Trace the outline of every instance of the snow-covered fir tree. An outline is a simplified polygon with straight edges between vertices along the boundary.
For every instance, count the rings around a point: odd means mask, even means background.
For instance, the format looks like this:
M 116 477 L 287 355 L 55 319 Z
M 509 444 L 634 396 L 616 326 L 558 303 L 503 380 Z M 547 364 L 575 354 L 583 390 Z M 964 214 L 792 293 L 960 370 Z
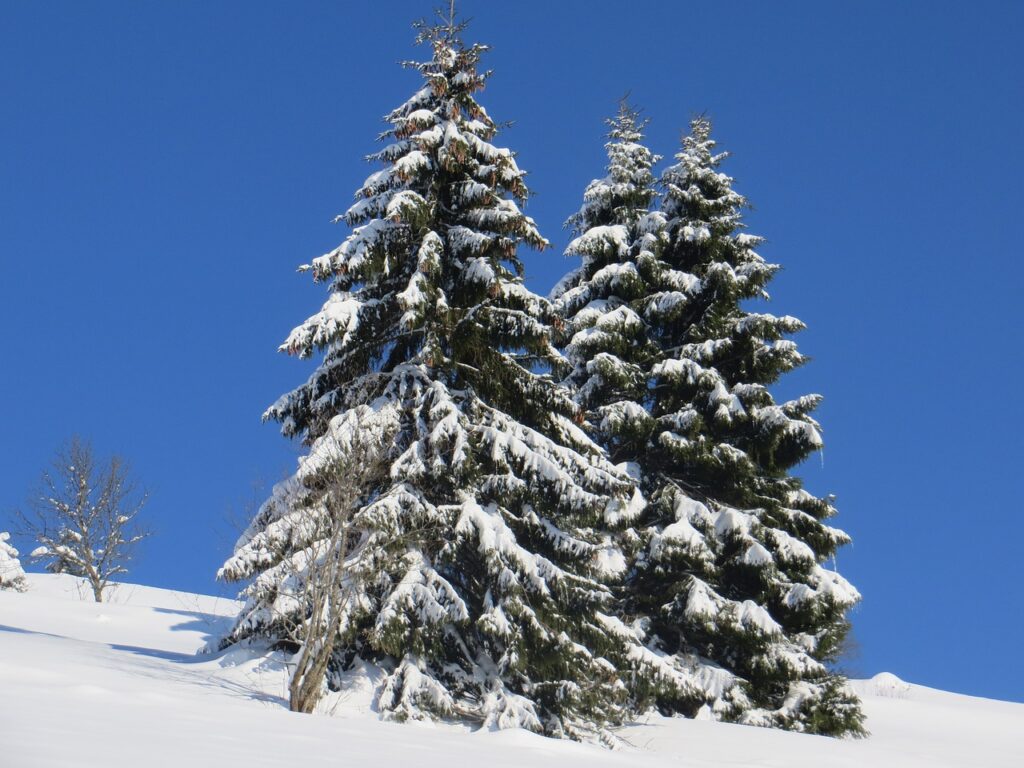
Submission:
M 8 543 L 10 536 L 8 532 L 0 532 L 0 589 L 9 589 L 17 591 L 24 591 L 28 588 L 25 573 L 20 563 L 18 550 Z
M 812 396 L 776 406 L 767 386 L 805 360 L 785 336 L 803 327 L 796 319 L 745 311 L 742 301 L 767 297 L 765 287 L 777 269 L 754 252 L 761 239 L 744 233 L 740 215 L 746 203 L 717 168 L 726 155 L 714 153 L 708 120 L 695 120 L 676 163 L 662 176 L 663 202 L 658 211 L 647 210 L 655 195 L 651 152 L 644 147 L 636 115 L 625 106 L 611 123 L 608 175 L 587 187 L 582 208 L 570 221 L 578 235 L 567 250 L 583 262 L 554 289 L 553 296 L 564 321 L 565 349 L 572 370 L 567 381 L 589 418 L 587 425 L 615 461 L 628 463 L 648 502 L 643 518 L 621 532 L 620 541 L 633 563 L 616 615 L 689 684 L 632 687 L 633 700 L 641 705 L 651 696 L 662 711 L 693 716 L 705 706 L 722 719 L 831 734 L 858 733 L 862 718 L 855 698 L 826 666 L 847 629 L 844 613 L 859 597 L 853 587 L 823 564 L 848 538 L 822 521 L 834 513 L 829 501 L 810 496 L 789 470 L 822 445 L 817 425 L 808 414 L 820 399 Z
M 746 310 L 743 301 L 767 298 L 766 286 L 779 267 L 765 262 L 754 250 L 763 240 L 743 231 L 742 212 L 747 203 L 718 168 L 727 155 L 715 152 L 708 119 L 695 119 L 674 164 L 661 176 L 666 238 L 659 255 L 664 270 L 675 277 L 642 301 L 639 311 L 662 355 L 650 372 L 651 391 L 647 411 L 632 428 L 650 434 L 642 470 L 649 504 L 645 521 L 646 550 L 637 560 L 629 608 L 641 618 L 659 651 L 710 660 L 734 676 L 738 685 L 713 705 L 720 717 L 747 723 L 836 735 L 861 732 L 860 705 L 842 677 L 827 668 L 848 628 L 844 612 L 860 598 L 855 588 L 825 564 L 849 537 L 823 522 L 835 513 L 830 499 L 810 495 L 790 470 L 822 446 L 818 425 L 809 415 L 821 400 L 814 394 L 777 405 L 768 389 L 780 376 L 806 362 L 788 336 L 804 327 L 798 319 Z
M 477 69 L 484 45 L 464 45 L 454 24 L 423 28 L 419 40 L 432 46 L 431 60 L 411 65 L 424 81 L 412 97 L 387 116 L 386 146 L 370 159 L 383 165 L 356 193 L 356 202 L 340 219 L 354 228 L 344 243 L 308 266 L 315 280 L 330 282 L 330 296 L 322 309 L 293 331 L 281 349 L 301 357 L 323 352 L 322 362 L 306 383 L 274 404 L 265 414 L 310 447 L 294 476 L 275 487 L 219 573 L 224 580 L 251 580 L 239 620 L 225 643 L 255 641 L 288 646 L 286 627 L 308 620 L 304 583 L 317 539 L 331 527 L 330 487 L 350 479 L 343 471 L 350 453 L 359 452 L 361 486 L 350 515 L 353 534 L 344 569 L 348 582 L 333 671 L 362 659 L 385 671 L 375 699 L 380 712 L 396 718 L 453 717 L 497 727 L 523 727 L 549 734 L 588 739 L 626 714 L 627 688 L 617 670 L 628 666 L 651 678 L 659 674 L 655 657 L 614 617 L 610 581 L 621 578 L 626 560 L 606 530 L 639 510 L 631 483 L 578 427 L 579 409 L 546 371 L 560 357 L 550 341 L 549 304 L 525 288 L 517 248 L 548 245 L 520 207 L 528 192 L 512 152 L 493 144 L 498 128 L 477 99 L 489 75 Z
M 581 258 L 581 265 L 561 280 L 551 293 L 555 308 L 563 320 L 560 334 L 570 371 L 564 382 L 588 417 L 585 425 L 614 461 L 624 464 L 644 492 L 657 492 L 661 483 L 645 466 L 654 423 L 650 415 L 649 379 L 662 354 L 651 326 L 671 322 L 681 300 L 695 286 L 695 276 L 672 269 L 660 258 L 668 239 L 665 215 L 650 209 L 657 194 L 652 166 L 660 159 L 645 146 L 640 114 L 623 100 L 617 115 L 609 121 L 607 175 L 588 184 L 581 209 L 567 221 L 576 236 L 566 249 L 566 256 Z M 638 615 L 632 600 L 616 601 L 619 631 L 630 631 L 647 646 L 648 657 L 657 659 L 662 673 L 652 682 L 647 676 L 628 676 L 632 704 L 639 709 L 655 703 L 665 710 L 693 715 L 704 705 L 722 706 L 731 699 L 736 677 L 701 655 L 678 647 L 666 654 L 642 614 Z M 646 557 L 647 540 L 629 518 L 619 526 L 619 541 L 629 558 Z

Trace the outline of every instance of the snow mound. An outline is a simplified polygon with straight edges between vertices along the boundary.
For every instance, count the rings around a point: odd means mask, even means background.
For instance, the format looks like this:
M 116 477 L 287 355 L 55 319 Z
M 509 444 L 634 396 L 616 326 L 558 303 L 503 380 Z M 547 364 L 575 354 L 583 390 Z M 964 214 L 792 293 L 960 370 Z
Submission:
M 911 690 L 911 685 L 905 682 L 892 673 L 886 672 L 882 672 L 871 678 L 868 682 L 871 692 L 877 696 L 893 698 L 907 698 Z
M 1017 768 L 1024 750 L 1024 705 L 962 696 L 910 684 L 889 673 L 852 683 L 863 700 L 872 737 L 859 740 L 838 740 L 715 722 L 651 717 L 619 731 L 624 744 L 618 751 L 546 738 L 524 731 L 474 731 L 455 725 L 381 722 L 372 704 L 375 670 L 361 669 L 351 672 L 342 691 L 323 700 L 320 715 L 296 715 L 286 708 L 286 658 L 239 647 L 216 655 L 197 653 L 211 638 L 228 630 L 239 606 L 234 600 L 121 584 L 106 603 L 96 605 L 73 577 L 29 574 L 29 592 L 0 591 L 0 764 L 6 768 L 115 768 L 205 766 L 225 763 L 252 768 L 292 765 L 314 768 L 339 765 L 432 768 L 480 765 L 496 768 L 707 768 L 723 766 L 809 768 L 952 768 L 956 767 Z

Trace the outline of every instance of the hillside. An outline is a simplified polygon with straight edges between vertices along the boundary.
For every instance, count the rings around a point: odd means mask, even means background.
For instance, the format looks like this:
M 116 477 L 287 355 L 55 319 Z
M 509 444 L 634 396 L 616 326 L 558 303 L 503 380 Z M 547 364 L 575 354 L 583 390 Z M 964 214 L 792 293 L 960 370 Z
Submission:
M 547 739 L 523 731 L 473 732 L 457 726 L 384 723 L 372 713 L 367 676 L 353 675 L 351 689 L 323 703 L 333 717 L 292 715 L 284 703 L 285 674 L 279 660 L 238 651 L 198 656 L 197 650 L 228 627 L 237 605 L 231 600 L 121 584 L 108 603 L 100 605 L 82 600 L 78 581 L 69 577 L 30 574 L 31 590 L 24 594 L 0 592 L 0 764 L 14 768 L 75 767 L 248 766 L 405 765 L 414 760 L 418 768 L 488 764 L 488 768 L 529 765 L 533 768 L 595 768 L 621 766 L 747 766 L 912 768 L 916 766 L 1017 766 L 1024 751 L 1024 705 L 975 698 L 907 684 L 886 673 L 855 684 L 865 703 L 871 739 L 845 741 L 723 724 L 652 717 L 620 732 L 630 745 L 616 751 Z

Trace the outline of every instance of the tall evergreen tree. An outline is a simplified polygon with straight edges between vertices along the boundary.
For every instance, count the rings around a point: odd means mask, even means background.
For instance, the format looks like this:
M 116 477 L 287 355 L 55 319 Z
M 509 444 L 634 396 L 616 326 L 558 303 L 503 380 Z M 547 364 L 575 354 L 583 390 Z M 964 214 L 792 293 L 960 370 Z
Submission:
M 362 658 L 385 671 L 376 699 L 379 711 L 399 719 L 437 716 L 586 739 L 623 717 L 626 691 L 615 667 L 646 652 L 629 632 L 608 632 L 611 591 L 604 581 L 623 572 L 624 556 L 602 530 L 628 513 L 632 486 L 575 424 L 579 409 L 545 370 L 560 356 L 550 342 L 549 305 L 524 287 L 517 247 L 548 245 L 520 207 L 528 192 L 513 153 L 492 143 L 499 128 L 476 99 L 490 73 L 477 71 L 485 46 L 462 44 L 455 24 L 422 27 L 419 41 L 431 45 L 430 61 L 408 64 L 424 78 L 421 89 L 387 116 L 386 147 L 370 157 L 384 166 L 370 176 L 341 220 L 355 228 L 340 246 L 308 266 L 316 281 L 330 281 L 330 295 L 323 309 L 293 331 L 281 349 L 302 357 L 323 351 L 323 360 L 309 381 L 274 404 L 264 417 L 281 422 L 284 435 L 301 437 L 310 448 L 294 476 L 275 487 L 218 575 L 230 581 L 252 579 L 240 617 L 225 643 L 260 641 L 287 645 L 285 626 L 308 620 L 310 608 L 303 598 L 310 557 L 333 516 L 330 491 L 354 451 L 364 467 L 354 509 L 346 510 L 353 533 L 344 568 L 348 584 L 333 669 Z
M 679 306 L 697 286 L 694 275 L 674 269 L 661 258 L 669 240 L 665 215 L 650 209 L 656 197 L 654 165 L 659 159 L 643 143 L 645 125 L 638 112 L 623 99 L 617 115 L 608 121 L 607 174 L 586 186 L 582 208 L 567 221 L 576 236 L 566 249 L 566 255 L 581 258 L 581 265 L 566 276 L 551 292 L 555 308 L 563 320 L 560 336 L 570 371 L 564 382 L 586 414 L 588 429 L 614 460 L 626 466 L 644 493 L 658 493 L 662 481 L 646 464 L 654 429 L 649 388 L 653 368 L 663 357 L 655 327 L 673 322 Z M 633 600 L 618 599 L 615 631 L 634 633 L 661 673 L 652 680 L 646 675 L 629 676 L 632 702 L 638 709 L 656 702 L 663 710 L 693 714 L 706 703 L 723 707 L 733 697 L 734 676 L 697 652 L 677 647 L 667 654 Z M 635 520 L 629 517 L 619 525 L 619 541 L 631 559 L 646 558 L 649 537 L 631 527 Z
M 648 503 L 642 520 L 621 537 L 634 562 L 617 616 L 690 679 L 690 685 L 660 686 L 653 693 L 661 710 L 694 716 L 706 703 L 719 718 L 830 734 L 859 733 L 861 717 L 856 699 L 826 666 L 848 628 L 843 613 L 860 597 L 844 579 L 822 565 L 848 537 L 822 522 L 835 512 L 829 500 L 810 496 L 789 470 L 822 445 L 817 425 L 808 414 L 821 399 L 813 395 L 777 406 L 767 387 L 805 360 L 786 336 L 804 327 L 796 319 L 746 311 L 744 300 L 767 297 L 765 287 L 779 267 L 765 263 L 754 249 L 762 240 L 741 231 L 745 199 L 732 189 L 732 179 L 716 170 L 727 155 L 714 153 L 708 120 L 696 119 L 676 161 L 662 176 L 663 201 L 658 212 L 645 210 L 654 197 L 651 154 L 642 145 L 635 114 L 623 110 L 612 123 L 608 176 L 588 186 L 582 210 L 571 221 L 580 233 L 568 249 L 584 262 L 555 288 L 556 305 L 565 317 L 566 355 L 573 367 L 569 380 L 596 436 L 616 462 L 630 462 Z M 641 688 L 632 693 L 641 704 L 651 690 Z
M 745 722 L 835 735 L 861 732 L 862 717 L 856 697 L 828 667 L 849 627 L 844 613 L 860 596 L 846 580 L 823 565 L 849 537 L 823 522 L 835 513 L 831 500 L 810 495 L 791 469 L 823 446 L 818 425 L 809 415 L 822 399 L 813 394 L 777 405 L 767 387 L 807 360 L 787 336 L 805 327 L 798 319 L 747 310 L 742 302 L 767 297 L 766 286 L 779 267 L 765 262 L 754 250 L 763 239 L 743 232 L 742 213 L 747 201 L 732 188 L 732 178 L 717 170 L 727 154 L 714 152 L 710 121 L 697 118 L 674 164 L 662 176 L 667 241 L 661 255 L 668 267 L 693 278 L 666 317 L 648 316 L 651 331 L 663 357 L 652 369 L 651 438 L 644 471 L 652 478 L 648 552 L 640 561 L 633 593 L 639 613 L 650 618 L 650 631 L 665 651 L 701 654 L 734 674 L 744 693 L 720 708 L 723 716 Z

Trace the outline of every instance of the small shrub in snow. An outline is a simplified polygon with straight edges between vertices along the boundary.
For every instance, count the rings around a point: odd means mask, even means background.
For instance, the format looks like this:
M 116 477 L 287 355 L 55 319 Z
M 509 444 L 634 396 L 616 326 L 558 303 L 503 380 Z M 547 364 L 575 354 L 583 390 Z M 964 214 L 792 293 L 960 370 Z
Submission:
M 0 589 L 9 589 L 20 592 L 27 590 L 27 581 L 18 556 L 18 550 L 8 543 L 10 536 L 8 532 L 0 532 Z

